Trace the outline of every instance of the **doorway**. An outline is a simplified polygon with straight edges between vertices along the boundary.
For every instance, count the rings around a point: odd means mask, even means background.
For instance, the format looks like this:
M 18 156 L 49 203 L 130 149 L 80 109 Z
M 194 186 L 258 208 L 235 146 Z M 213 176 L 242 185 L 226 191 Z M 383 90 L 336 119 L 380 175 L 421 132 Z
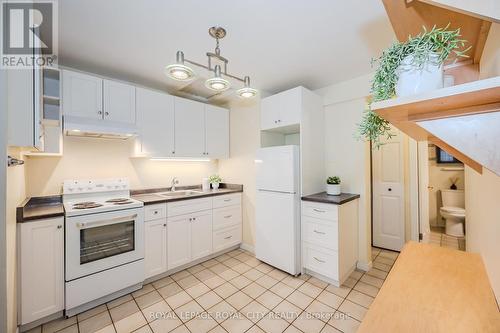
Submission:
M 444 150 L 432 143 L 426 143 L 426 151 L 422 155 L 427 157 L 427 159 L 423 158 L 419 163 L 419 167 L 422 171 L 427 173 L 427 182 L 426 186 L 422 188 L 424 196 L 422 199 L 423 203 L 421 210 L 426 209 L 428 214 L 422 214 L 425 219 L 420 221 L 428 226 L 428 231 L 421 241 L 441 246 L 465 251 L 465 182 L 464 167 L 463 163 Z

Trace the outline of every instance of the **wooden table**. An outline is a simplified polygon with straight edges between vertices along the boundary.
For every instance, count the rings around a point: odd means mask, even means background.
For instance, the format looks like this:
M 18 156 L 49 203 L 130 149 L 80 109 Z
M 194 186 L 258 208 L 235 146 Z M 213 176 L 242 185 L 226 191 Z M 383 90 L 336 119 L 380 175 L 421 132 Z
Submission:
M 411 242 L 406 244 L 378 294 L 360 325 L 358 332 L 461 332 L 500 332 L 500 312 L 490 285 L 487 274 L 480 255 L 439 247 L 434 245 Z

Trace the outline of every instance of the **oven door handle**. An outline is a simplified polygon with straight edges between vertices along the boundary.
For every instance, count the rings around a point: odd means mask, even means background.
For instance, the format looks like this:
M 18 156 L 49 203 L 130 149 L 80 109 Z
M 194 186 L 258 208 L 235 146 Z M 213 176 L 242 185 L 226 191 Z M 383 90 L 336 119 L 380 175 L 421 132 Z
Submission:
M 113 218 L 111 219 L 104 220 L 89 222 L 80 222 L 76 223 L 76 226 L 80 229 L 84 229 L 98 226 L 105 225 L 120 223 L 131 221 L 136 219 L 138 215 L 134 214 L 129 216 Z

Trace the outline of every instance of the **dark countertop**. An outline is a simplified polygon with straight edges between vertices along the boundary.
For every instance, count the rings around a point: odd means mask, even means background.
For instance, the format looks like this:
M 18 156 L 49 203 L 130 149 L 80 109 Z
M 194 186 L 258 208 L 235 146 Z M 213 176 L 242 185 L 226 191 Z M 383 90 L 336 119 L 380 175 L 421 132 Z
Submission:
M 350 201 L 360 198 L 360 194 L 342 193 L 339 195 L 329 195 L 325 192 L 322 192 L 314 194 L 301 197 L 302 201 L 309 201 L 323 203 L 341 205 Z
M 220 184 L 220 188 L 217 190 L 212 190 L 204 192 L 199 194 L 195 194 L 187 196 L 169 198 L 156 194 L 160 192 L 165 192 L 170 190 L 170 188 L 163 188 L 140 190 L 131 191 L 131 198 L 141 201 L 146 205 L 178 201 L 202 198 L 207 197 L 222 195 L 233 193 L 243 192 L 243 185 L 227 184 Z M 178 186 L 176 190 L 190 190 L 201 191 L 201 186 Z
M 64 216 L 65 212 L 61 195 L 53 195 L 55 196 L 34 197 L 30 197 L 23 201 L 16 209 L 16 219 L 18 223 L 28 222 L 43 219 Z M 131 197 L 144 203 L 144 205 L 193 199 L 234 193 L 243 192 L 243 185 L 227 184 L 221 182 L 219 190 L 211 190 L 203 193 L 183 197 L 169 198 L 164 197 L 154 194 L 158 192 L 165 192 L 170 190 L 170 188 L 142 189 L 143 190 L 131 190 Z M 201 185 L 195 186 L 179 186 L 176 190 L 197 190 L 201 191 Z
M 36 220 L 49 218 L 60 217 L 64 216 L 65 211 L 63 205 L 61 196 L 48 196 L 44 197 L 34 197 L 28 198 L 16 208 L 16 219 L 18 223 L 30 222 Z

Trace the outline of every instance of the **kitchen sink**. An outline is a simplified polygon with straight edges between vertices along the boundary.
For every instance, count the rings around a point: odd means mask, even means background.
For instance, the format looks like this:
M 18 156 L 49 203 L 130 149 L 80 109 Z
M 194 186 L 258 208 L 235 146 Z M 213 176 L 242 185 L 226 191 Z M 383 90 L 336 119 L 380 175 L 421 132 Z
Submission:
M 197 195 L 202 194 L 204 193 L 200 191 L 188 190 L 179 190 L 172 192 L 172 191 L 157 193 L 158 195 L 169 198 L 181 197 Z

